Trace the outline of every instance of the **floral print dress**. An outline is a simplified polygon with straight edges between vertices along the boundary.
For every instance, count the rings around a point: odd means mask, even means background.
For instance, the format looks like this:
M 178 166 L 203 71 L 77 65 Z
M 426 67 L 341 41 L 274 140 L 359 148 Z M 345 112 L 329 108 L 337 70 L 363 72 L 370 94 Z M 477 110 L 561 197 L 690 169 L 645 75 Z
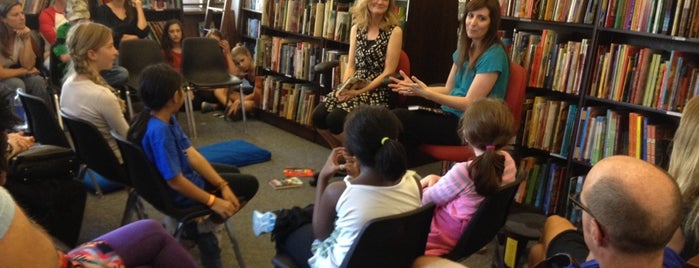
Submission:
M 374 79 L 382 73 L 384 69 L 388 44 L 392 32 L 395 26 L 392 26 L 387 29 L 380 29 L 377 38 L 373 40 L 367 39 L 367 29 L 357 29 L 356 41 L 357 45 L 355 55 L 355 72 L 354 76 L 370 81 Z M 338 108 L 350 112 L 361 104 L 380 105 L 387 107 L 389 106 L 389 92 L 387 87 L 379 87 L 359 95 L 345 102 L 339 102 L 335 96 L 335 90 L 331 91 L 324 100 L 328 112 Z

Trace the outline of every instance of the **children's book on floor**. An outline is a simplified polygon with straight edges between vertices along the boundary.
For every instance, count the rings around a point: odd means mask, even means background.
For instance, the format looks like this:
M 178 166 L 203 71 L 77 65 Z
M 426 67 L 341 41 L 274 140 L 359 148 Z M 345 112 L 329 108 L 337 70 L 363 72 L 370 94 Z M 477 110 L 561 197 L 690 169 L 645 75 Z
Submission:
M 297 177 L 284 177 L 286 178 L 276 179 L 272 179 L 269 183 L 275 190 L 286 189 L 300 187 L 303 185 L 303 181 Z

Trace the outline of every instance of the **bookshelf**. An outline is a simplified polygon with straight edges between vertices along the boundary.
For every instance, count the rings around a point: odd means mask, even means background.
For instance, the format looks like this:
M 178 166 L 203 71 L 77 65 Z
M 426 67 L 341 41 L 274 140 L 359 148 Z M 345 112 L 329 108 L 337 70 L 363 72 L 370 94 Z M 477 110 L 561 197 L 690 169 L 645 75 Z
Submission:
M 682 107 L 691 97 L 699 95 L 699 16 L 699 7 L 686 0 L 622 0 L 574 1 L 564 5 L 559 1 L 508 0 L 503 2 L 502 10 L 505 15 L 500 28 L 506 32 L 504 40 L 509 47 L 513 61 L 521 63 L 528 70 L 529 78 L 522 129 L 517 138 L 518 150 L 524 157 L 519 166 L 528 172 L 527 180 L 518 192 L 515 200 L 524 206 L 532 208 L 542 213 L 563 215 L 575 222 L 580 219 L 566 199 L 570 195 L 579 192 L 584 176 L 595 163 L 604 157 L 615 154 L 628 154 L 666 169 L 669 156 L 668 145 L 680 120 Z
M 320 1 L 298 0 L 241 0 L 240 16 L 239 20 L 241 40 L 250 46 L 254 46 L 255 61 L 260 75 L 266 76 L 263 86 L 262 102 L 258 110 L 260 119 L 316 143 L 328 146 L 312 127 L 310 118 L 313 110 L 324 95 L 338 83 L 344 68 L 336 67 L 328 73 L 316 74 L 312 67 L 321 62 L 338 60 L 346 63 L 349 46 L 349 32 L 352 24 L 350 18 L 349 9 L 354 2 L 350 0 L 334 0 Z M 406 19 L 409 4 L 408 0 L 400 0 L 396 11 Z M 331 83 L 320 83 L 321 79 Z

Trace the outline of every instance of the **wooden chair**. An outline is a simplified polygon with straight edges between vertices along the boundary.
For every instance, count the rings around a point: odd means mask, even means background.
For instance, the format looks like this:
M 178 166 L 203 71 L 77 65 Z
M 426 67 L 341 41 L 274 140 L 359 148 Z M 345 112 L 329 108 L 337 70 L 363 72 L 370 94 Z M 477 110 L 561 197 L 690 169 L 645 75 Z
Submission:
M 527 81 L 526 72 L 523 67 L 513 62 L 510 62 L 510 76 L 505 97 L 505 101 L 513 115 L 514 119 L 514 125 L 515 133 L 519 130 L 523 103 L 525 97 Z M 431 157 L 442 161 L 441 173 L 444 174 L 448 171 L 452 163 L 469 161 L 475 157 L 473 150 L 470 146 L 454 145 L 421 144 L 418 149 Z

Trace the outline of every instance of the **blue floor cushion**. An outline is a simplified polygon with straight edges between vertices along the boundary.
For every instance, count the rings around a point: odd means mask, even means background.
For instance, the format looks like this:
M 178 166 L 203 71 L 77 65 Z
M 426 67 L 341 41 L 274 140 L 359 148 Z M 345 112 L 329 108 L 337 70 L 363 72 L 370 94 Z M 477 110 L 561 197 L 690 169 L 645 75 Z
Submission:
M 108 180 L 98 173 L 94 171 L 91 171 L 94 177 L 96 182 L 99 186 L 102 193 L 108 193 L 119 190 L 124 188 L 124 186 L 118 183 Z M 92 192 L 96 192 L 95 185 L 87 171 L 83 177 L 83 182 L 86 187 Z
M 232 141 L 227 141 L 199 147 L 198 150 L 209 162 L 226 164 L 238 166 L 243 166 L 268 161 L 271 159 L 271 152 L 242 140 L 230 140 Z

